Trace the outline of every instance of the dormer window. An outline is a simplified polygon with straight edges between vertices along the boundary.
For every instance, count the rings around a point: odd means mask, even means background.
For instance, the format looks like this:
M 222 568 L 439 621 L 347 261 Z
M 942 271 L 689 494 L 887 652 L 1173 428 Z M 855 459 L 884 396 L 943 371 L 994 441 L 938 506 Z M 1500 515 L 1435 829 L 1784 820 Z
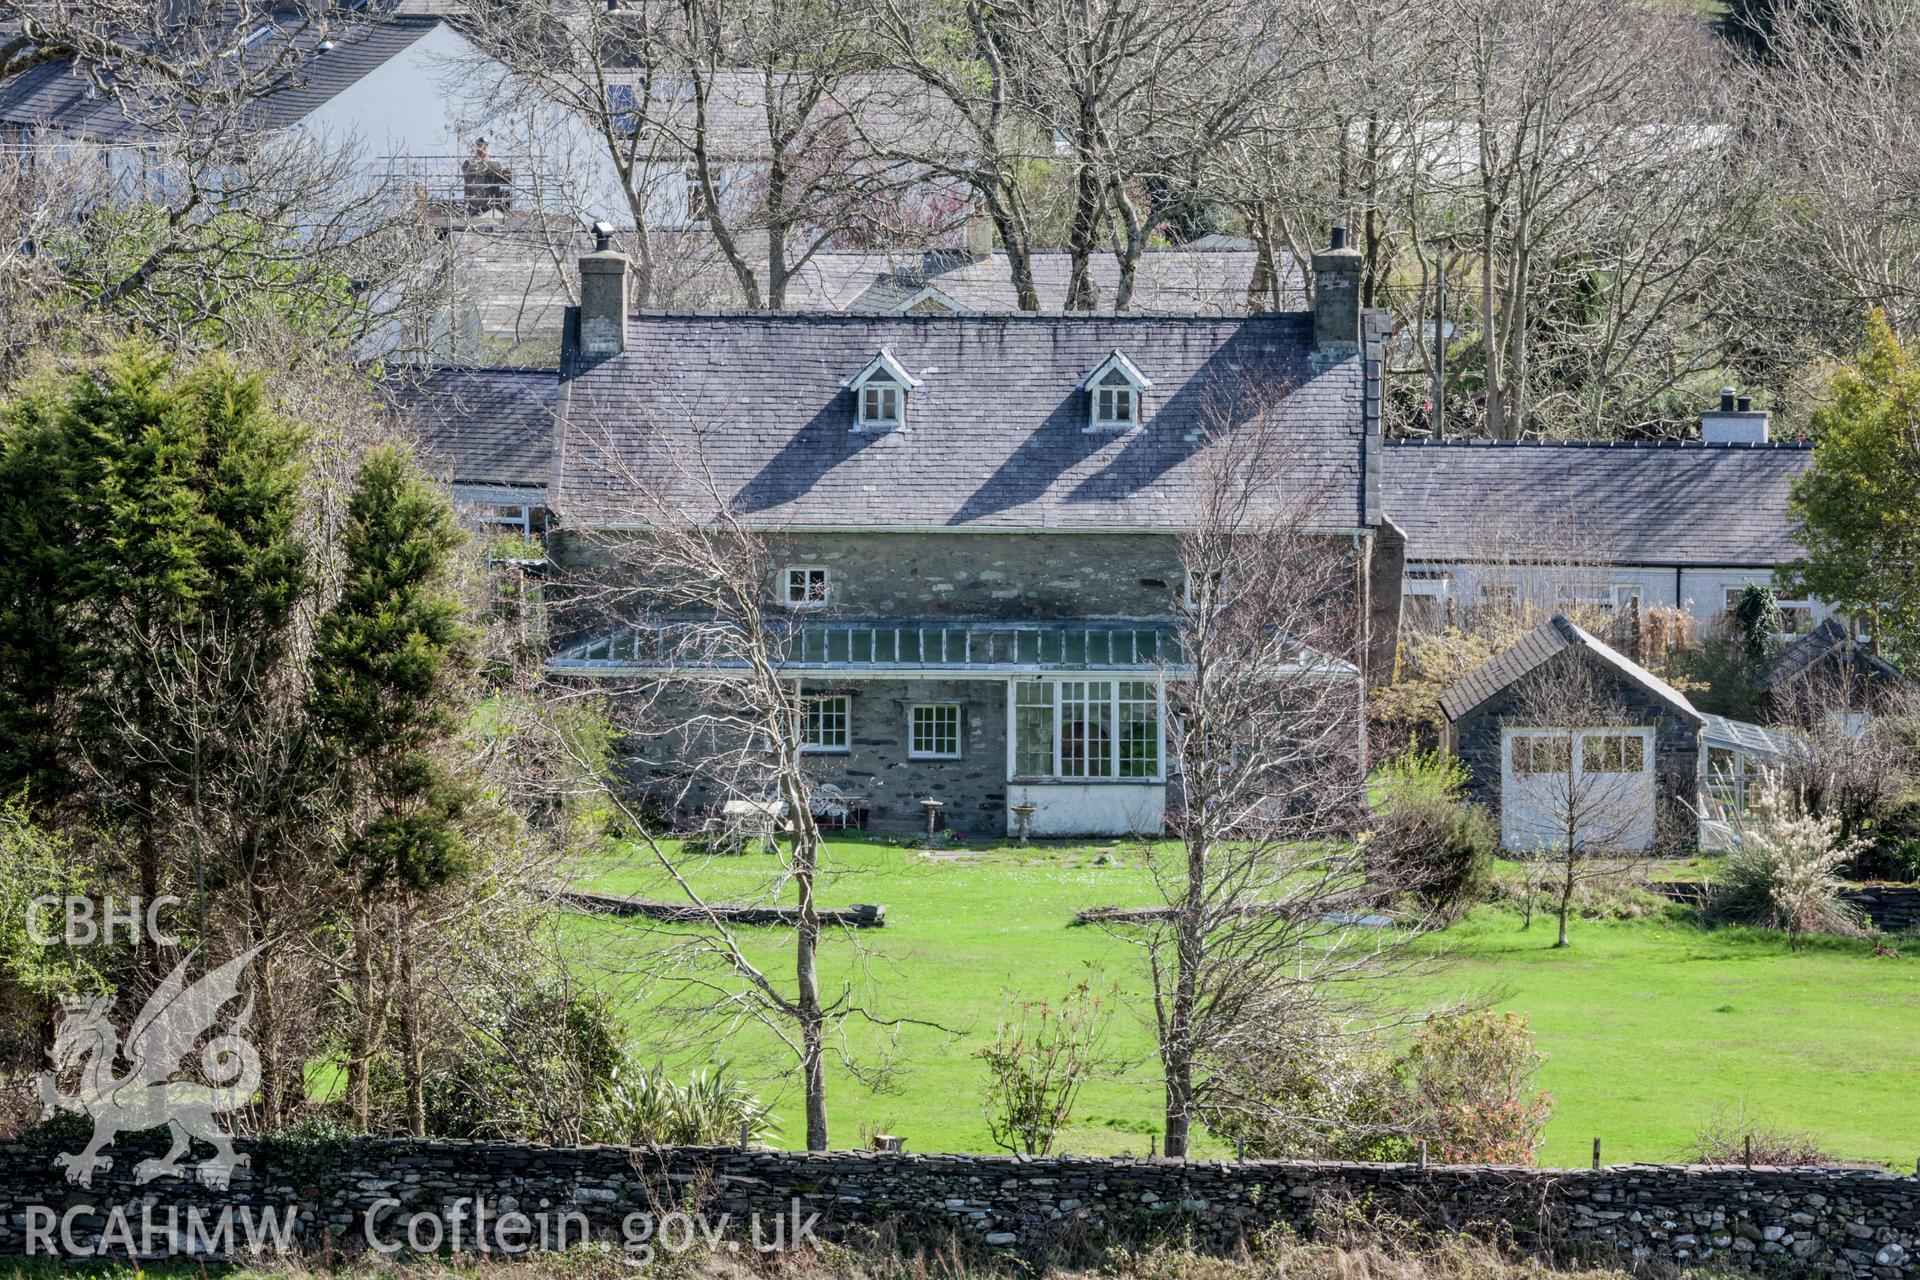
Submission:
M 901 425 L 900 401 L 904 390 L 896 384 L 875 380 L 863 387 L 860 414 L 860 426 L 872 428 L 891 428 Z
M 922 385 L 920 380 L 911 375 L 889 350 L 883 348 L 871 362 L 843 384 L 853 393 L 855 400 L 854 430 L 880 431 L 905 427 L 907 403 L 912 390 Z
M 1133 428 L 1141 422 L 1142 394 L 1154 384 L 1122 352 L 1115 350 L 1082 381 L 1081 388 L 1089 396 L 1089 431 L 1119 431 Z

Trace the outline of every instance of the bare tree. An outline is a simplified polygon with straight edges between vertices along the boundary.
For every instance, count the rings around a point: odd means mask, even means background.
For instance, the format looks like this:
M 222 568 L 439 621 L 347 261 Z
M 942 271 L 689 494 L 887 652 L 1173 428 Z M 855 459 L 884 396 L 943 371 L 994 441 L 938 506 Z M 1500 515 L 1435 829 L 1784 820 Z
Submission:
M 662 441 L 658 465 L 640 475 L 624 464 L 620 451 L 607 447 L 605 464 L 622 478 L 630 509 L 623 521 L 639 532 L 605 536 L 585 535 L 569 557 L 585 566 L 571 587 L 570 627 L 600 629 L 607 658 L 635 673 L 601 685 L 625 741 L 608 797 L 626 816 L 642 866 L 675 896 L 697 923 L 656 940 L 640 963 L 652 978 L 694 994 L 700 1019 L 761 1026 L 773 1036 L 801 1081 L 808 1150 L 825 1150 L 829 1141 L 826 1057 L 848 1019 L 861 1019 L 890 1031 L 903 1022 L 870 1013 L 851 983 L 823 995 L 818 959 L 826 929 L 818 902 L 826 843 L 817 812 L 824 806 L 804 746 L 817 702 L 788 669 L 794 634 L 789 621 L 770 612 L 776 558 L 760 533 L 732 506 L 701 444 L 684 450 Z M 705 821 L 710 836 L 724 841 L 737 823 L 778 851 L 779 868 L 763 892 L 774 901 L 792 900 L 792 973 L 785 980 L 758 961 L 698 881 L 703 842 L 673 839 L 657 817 L 662 810 Z M 856 1064 L 840 1040 L 840 1059 L 859 1075 L 875 1078 L 887 1067 Z M 864 959 L 849 935 L 858 968 Z
M 1392 894 L 1390 886 L 1369 885 L 1352 834 L 1364 810 L 1364 759 L 1355 568 L 1348 543 L 1313 533 L 1317 491 L 1290 467 L 1286 444 L 1256 397 L 1251 404 L 1220 404 L 1211 417 L 1203 479 L 1180 551 L 1193 603 L 1178 622 L 1180 663 L 1168 672 L 1167 751 L 1173 777 L 1166 820 L 1168 843 L 1141 846 L 1160 908 L 1141 930 L 1122 933 L 1140 944 L 1153 985 L 1153 1007 L 1165 1093 L 1165 1152 L 1185 1155 L 1193 1120 L 1276 1105 L 1240 1088 L 1246 1063 L 1290 1059 L 1304 1030 L 1341 1025 L 1369 1014 L 1368 989 L 1401 958 L 1413 928 L 1377 928 L 1366 912 Z
M 12 354 L 97 322 L 138 325 L 180 345 L 248 350 L 277 328 L 300 327 L 309 350 L 329 359 L 392 331 L 401 315 L 426 304 L 426 232 L 366 167 L 349 140 L 314 138 L 276 127 L 272 106 L 303 87 L 311 60 L 328 39 L 348 39 L 347 24 L 368 22 L 326 5 L 284 6 L 265 16 L 248 9 L 205 3 L 157 7 L 110 0 L 17 5 L 21 33 L 40 60 L 63 58 L 97 105 L 80 120 L 58 122 L 61 132 L 11 135 L 0 161 L 0 216 L 7 222 L 10 250 L 0 261 L 0 296 L 10 315 L 5 352 Z
M 1648 757 L 1657 749 L 1656 731 L 1641 729 L 1586 649 L 1574 645 L 1526 676 L 1524 689 L 1503 721 L 1502 749 L 1509 757 L 1500 802 L 1522 843 L 1523 856 L 1538 867 L 1534 881 L 1551 887 L 1558 925 L 1555 947 L 1569 946 L 1568 926 L 1576 893 L 1582 885 L 1618 872 L 1627 853 L 1651 847 L 1655 833 L 1657 790 L 1647 791 L 1647 780 L 1658 776 Z
M 555 12 L 504 2 L 479 5 L 473 27 L 498 87 L 497 99 L 550 133 L 557 127 L 539 107 L 557 105 L 588 142 L 570 162 L 584 171 L 610 174 L 624 206 L 637 262 L 636 302 L 650 306 L 673 300 L 663 259 L 685 253 L 689 238 L 710 243 L 723 278 L 731 278 L 740 306 L 780 310 L 796 273 L 828 246 L 924 240 L 955 221 L 959 204 L 932 191 L 925 172 L 893 155 L 916 148 L 892 143 L 898 136 L 936 137 L 937 124 L 919 101 L 885 78 L 861 28 L 828 9 L 792 0 L 676 0 L 676 4 L 626 8 L 581 2 Z

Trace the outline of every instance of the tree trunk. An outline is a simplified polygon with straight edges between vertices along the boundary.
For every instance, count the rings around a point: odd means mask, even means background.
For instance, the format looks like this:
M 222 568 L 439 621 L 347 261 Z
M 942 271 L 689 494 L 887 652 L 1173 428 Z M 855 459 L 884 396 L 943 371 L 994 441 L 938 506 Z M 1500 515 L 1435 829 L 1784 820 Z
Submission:
M 1016 293 L 1016 308 L 1021 311 L 1036 312 L 1041 307 L 1032 273 L 1030 249 L 1011 214 L 996 200 L 989 200 L 989 212 L 1006 252 L 1011 279 Z
M 424 1053 L 420 1024 L 419 995 L 415 972 L 412 933 L 413 918 L 409 903 L 395 907 L 395 947 L 398 953 L 398 971 L 401 989 L 400 1028 L 408 1129 L 411 1136 L 421 1138 L 426 1136 L 424 1092 Z
M 1183 1159 L 1188 1153 L 1192 1115 L 1195 1023 L 1197 1011 L 1199 978 L 1205 951 L 1204 922 L 1201 915 L 1206 887 L 1207 865 L 1206 841 L 1195 837 L 1189 845 L 1186 897 L 1178 909 L 1175 927 L 1176 963 L 1175 985 L 1163 1051 L 1166 1105 L 1164 1155 Z
M 1571 844 L 1565 864 L 1565 874 L 1561 890 L 1558 914 L 1558 934 L 1555 947 L 1561 948 L 1569 946 L 1568 925 L 1571 901 L 1575 888 L 1575 859 Z
M 370 1129 L 371 1107 L 369 1075 L 375 1035 L 376 1015 L 374 994 L 375 974 L 372 932 L 372 911 L 370 903 L 362 902 L 354 929 L 354 973 L 356 1006 L 348 1051 L 348 1093 L 349 1107 L 356 1129 L 364 1133 Z
M 818 991 L 817 956 L 820 928 L 815 898 L 816 840 L 809 820 L 801 820 L 795 829 L 796 878 L 799 896 L 799 920 L 796 942 L 796 987 L 802 1046 L 802 1072 L 805 1102 L 807 1151 L 827 1151 L 829 1138 L 824 1078 L 824 1019 Z

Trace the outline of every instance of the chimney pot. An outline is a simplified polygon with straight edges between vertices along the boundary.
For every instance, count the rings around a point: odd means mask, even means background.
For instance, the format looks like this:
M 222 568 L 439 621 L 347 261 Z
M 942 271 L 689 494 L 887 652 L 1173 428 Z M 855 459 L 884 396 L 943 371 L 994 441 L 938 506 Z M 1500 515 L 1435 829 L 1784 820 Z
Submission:
M 1720 389 L 1720 410 L 1724 413 L 1736 412 L 1736 389 L 1730 386 Z
M 1752 402 L 1750 397 L 1738 397 L 1736 404 L 1736 411 L 1742 413 L 1748 413 L 1752 411 Z
M 1339 250 L 1345 248 L 1347 243 L 1347 232 L 1344 222 L 1336 220 L 1332 225 L 1331 230 L 1330 249 Z

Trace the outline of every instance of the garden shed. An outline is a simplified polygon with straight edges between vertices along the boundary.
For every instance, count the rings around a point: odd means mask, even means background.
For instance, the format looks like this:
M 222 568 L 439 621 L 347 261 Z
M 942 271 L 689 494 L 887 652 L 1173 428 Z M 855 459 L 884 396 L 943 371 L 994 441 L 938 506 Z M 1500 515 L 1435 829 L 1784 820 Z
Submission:
M 1449 749 L 1470 768 L 1469 799 L 1497 813 L 1503 848 L 1519 851 L 1574 845 L 1641 852 L 1697 845 L 1701 732 L 1707 720 L 1681 693 L 1563 615 L 1557 614 L 1462 679 L 1441 696 Z

